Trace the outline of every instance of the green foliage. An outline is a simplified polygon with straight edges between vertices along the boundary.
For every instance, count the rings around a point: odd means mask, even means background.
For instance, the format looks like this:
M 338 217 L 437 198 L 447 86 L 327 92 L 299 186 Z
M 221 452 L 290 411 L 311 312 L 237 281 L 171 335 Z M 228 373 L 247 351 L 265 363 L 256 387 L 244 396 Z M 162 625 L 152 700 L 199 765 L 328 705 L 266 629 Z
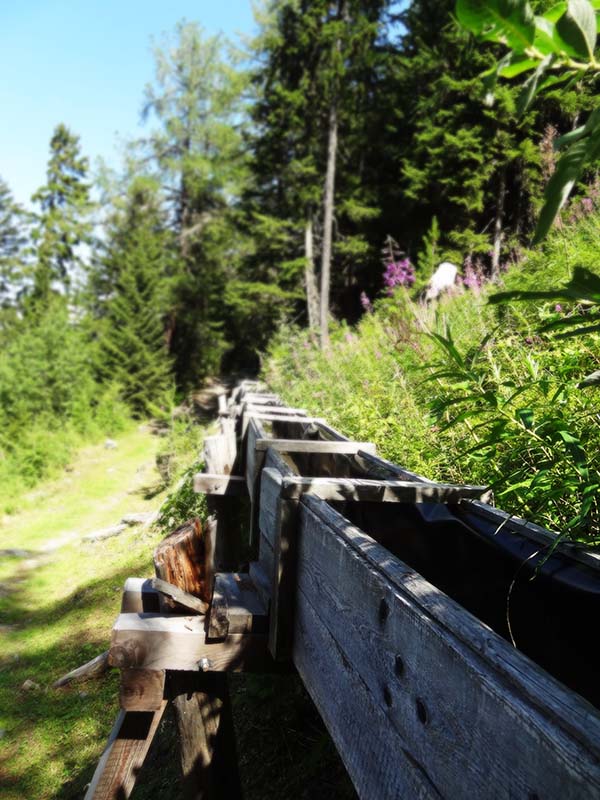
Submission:
M 597 211 L 551 235 L 543 248 L 527 253 L 504 277 L 511 302 L 489 305 L 490 288 L 441 299 L 435 311 L 412 304 L 404 291 L 376 303 L 374 313 L 364 317 L 355 331 L 341 327 L 334 338 L 331 353 L 320 353 L 305 334 L 285 332 L 273 345 L 265 366 L 265 378 L 286 400 L 330 421 L 351 437 L 374 441 L 382 455 L 432 479 L 492 485 L 500 507 L 554 529 L 568 537 L 594 543 L 600 540 L 597 497 L 600 486 L 600 434 L 594 388 L 598 380 L 597 357 L 600 335 L 593 330 L 599 277 L 597 258 L 600 230 Z M 558 340 L 555 331 L 569 330 L 569 319 L 575 327 L 581 314 L 592 322 L 586 335 Z M 567 287 L 557 292 L 553 287 L 563 284 Z
M 160 413 L 172 403 L 173 385 L 170 362 L 165 336 L 165 282 L 168 277 L 172 259 L 169 250 L 169 237 L 163 226 L 162 216 L 156 197 L 145 182 L 135 182 L 130 189 L 127 204 L 122 214 L 115 219 L 111 240 L 108 244 L 105 264 L 112 279 L 112 290 L 105 303 L 102 334 L 100 341 L 100 370 L 102 375 L 120 385 L 124 399 L 138 416 Z
M 59 298 L 54 298 L 44 311 L 11 328 L 11 337 L 0 353 L 0 474 L 5 481 L 32 486 L 41 478 L 67 463 L 76 445 L 84 439 L 117 432 L 127 424 L 128 415 L 123 405 L 117 398 L 118 388 L 109 384 L 102 388 L 95 382 L 90 345 L 80 327 L 70 319 L 66 304 Z
M 26 243 L 25 232 L 25 215 L 23 211 L 15 202 L 7 184 L 0 177 L 0 302 L 1 306 L 14 305 L 15 297 L 21 286 L 24 263 L 24 247 Z
M 517 108 L 522 115 L 529 107 L 538 93 L 568 82 L 566 86 L 587 82 L 592 82 L 600 71 L 600 66 L 595 56 L 599 12 L 589 0 L 570 0 L 553 5 L 546 13 L 535 17 L 528 0 L 503 0 L 487 3 L 476 0 L 458 0 L 456 8 L 459 21 L 482 40 L 501 43 L 512 49 L 487 74 L 494 84 L 496 76 L 513 77 L 527 72 L 531 73 L 523 85 Z M 539 242 L 546 236 L 559 212 L 564 206 L 575 184 L 582 176 L 586 168 L 594 165 L 600 157 L 600 109 L 593 109 L 586 123 L 557 140 L 556 147 L 564 151 L 545 189 L 544 202 L 535 232 L 534 242 Z
M 203 463 L 199 461 L 191 465 L 183 474 L 180 480 L 161 506 L 157 523 L 160 530 L 165 534 L 170 532 L 185 522 L 196 517 L 202 520 L 206 519 L 207 511 L 205 496 L 194 491 L 193 484 L 194 475 L 203 469 Z
M 67 290 L 81 265 L 80 246 L 91 243 L 91 231 L 89 185 L 86 181 L 88 169 L 88 160 L 80 154 L 79 138 L 64 125 L 59 123 L 54 132 L 50 144 L 50 156 L 47 172 L 47 184 L 33 194 L 32 201 L 40 204 L 40 213 L 36 215 L 32 233 L 34 264 L 32 293 L 34 300 L 46 304 L 57 283 Z

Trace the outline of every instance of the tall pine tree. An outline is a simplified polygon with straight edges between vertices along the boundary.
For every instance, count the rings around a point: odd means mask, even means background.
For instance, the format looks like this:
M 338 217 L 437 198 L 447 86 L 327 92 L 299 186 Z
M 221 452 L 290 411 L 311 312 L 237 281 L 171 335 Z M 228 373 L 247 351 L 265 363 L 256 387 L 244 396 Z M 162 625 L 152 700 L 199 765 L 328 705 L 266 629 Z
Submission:
M 60 287 L 63 292 L 68 292 L 73 281 L 82 268 L 82 246 L 90 244 L 92 232 L 90 190 L 87 180 L 88 160 L 81 155 L 79 137 L 75 135 L 63 124 L 59 124 L 54 131 L 50 144 L 50 157 L 47 170 L 47 183 L 33 195 L 32 201 L 39 204 L 41 210 L 36 215 L 32 235 L 35 262 L 34 266 L 32 295 L 35 301 L 45 305 L 53 291 Z
M 105 379 L 116 382 L 120 387 L 124 398 L 137 415 L 142 416 L 168 406 L 173 389 L 172 364 L 168 352 L 165 325 L 169 276 L 172 271 L 173 238 L 166 228 L 159 195 L 150 181 L 140 177 L 130 186 L 124 209 L 117 211 L 111 222 L 104 267 L 112 288 L 106 300 L 101 326 L 100 347 L 100 372 Z

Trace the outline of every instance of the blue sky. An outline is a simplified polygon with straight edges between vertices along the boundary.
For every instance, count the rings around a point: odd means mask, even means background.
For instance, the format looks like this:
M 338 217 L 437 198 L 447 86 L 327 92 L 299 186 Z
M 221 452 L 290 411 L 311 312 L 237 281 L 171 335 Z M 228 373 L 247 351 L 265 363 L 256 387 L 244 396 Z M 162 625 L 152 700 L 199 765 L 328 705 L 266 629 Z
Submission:
M 250 0 L 59 0 L 0 0 L 0 174 L 8 183 L 16 199 L 25 205 L 36 188 L 44 183 L 49 142 L 54 126 L 62 121 L 81 137 L 82 150 L 92 163 L 101 155 L 113 166 L 118 166 L 120 149 L 118 138 L 126 139 L 141 133 L 140 116 L 144 87 L 153 77 L 152 38 L 159 42 L 162 34 L 171 32 L 179 19 L 198 21 L 209 33 L 223 32 L 232 39 L 238 33 L 251 33 L 254 27 Z

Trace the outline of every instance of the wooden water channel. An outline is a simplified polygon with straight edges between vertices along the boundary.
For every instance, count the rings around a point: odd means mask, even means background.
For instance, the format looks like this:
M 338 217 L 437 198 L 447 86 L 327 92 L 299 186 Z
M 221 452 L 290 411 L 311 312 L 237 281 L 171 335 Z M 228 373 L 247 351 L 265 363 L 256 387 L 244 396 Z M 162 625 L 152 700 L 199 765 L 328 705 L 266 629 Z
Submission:
M 571 546 L 560 546 L 544 561 L 555 535 L 491 508 L 486 487 L 434 484 L 378 457 L 372 444 L 352 441 L 300 409 L 288 408 L 257 384 L 244 381 L 228 399 L 220 397 L 219 434 L 206 438 L 206 472 L 195 477 L 195 490 L 206 494 L 211 518 L 201 527 L 191 523 L 168 537 L 155 553 L 156 580 L 128 579 L 112 636 L 109 663 L 121 669 L 121 712 L 85 798 L 128 798 L 167 703 L 173 702 L 179 729 L 185 797 L 231 798 L 240 797 L 226 672 L 297 670 L 324 721 L 361 799 L 397 798 L 561 798 L 600 798 L 600 690 L 594 632 L 600 601 L 600 562 L 597 556 Z

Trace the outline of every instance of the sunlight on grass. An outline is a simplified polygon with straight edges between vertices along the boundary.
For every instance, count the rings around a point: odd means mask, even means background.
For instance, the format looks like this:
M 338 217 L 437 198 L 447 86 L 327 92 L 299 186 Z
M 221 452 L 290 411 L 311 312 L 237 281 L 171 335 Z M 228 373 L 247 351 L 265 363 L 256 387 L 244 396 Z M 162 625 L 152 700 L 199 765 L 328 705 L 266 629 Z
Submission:
M 112 625 L 119 610 L 122 586 L 127 576 L 152 574 L 151 553 L 161 535 L 133 528 L 118 537 L 93 543 L 79 541 L 82 534 L 118 523 L 124 513 L 157 509 L 162 497 L 144 500 L 144 487 L 158 482 L 154 459 L 159 442 L 143 425 L 120 436 L 116 449 L 105 449 L 102 445 L 85 448 L 62 477 L 44 484 L 21 499 L 19 512 L 3 518 L 0 530 L 0 550 L 17 549 L 32 551 L 24 558 L 1 556 L 0 561 L 0 731 L 0 773 L 4 800 L 82 797 L 118 710 L 117 675 L 110 672 L 106 678 L 54 691 L 50 685 L 66 672 L 90 659 L 107 647 Z M 25 680 L 33 681 L 40 688 L 22 689 Z M 53 540 L 58 549 L 44 552 L 44 545 Z

